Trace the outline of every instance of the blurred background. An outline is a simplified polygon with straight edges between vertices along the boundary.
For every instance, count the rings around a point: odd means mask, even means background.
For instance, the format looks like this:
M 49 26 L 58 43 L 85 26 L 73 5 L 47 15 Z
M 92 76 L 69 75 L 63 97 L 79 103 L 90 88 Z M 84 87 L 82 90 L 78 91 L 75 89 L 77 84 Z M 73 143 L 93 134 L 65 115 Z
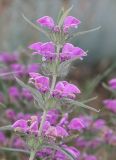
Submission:
M 69 73 L 66 78 L 73 83 L 78 84 L 81 89 L 83 94 L 80 98 L 82 100 L 93 97 L 97 95 L 99 96 L 93 103 L 93 101 L 88 104 L 97 108 L 103 107 L 101 112 L 99 114 L 88 112 L 82 110 L 82 113 L 90 115 L 93 117 L 93 121 L 97 119 L 104 119 L 112 130 L 115 135 L 116 135 L 115 131 L 116 120 L 115 113 L 112 113 L 104 109 L 103 104 L 103 100 L 109 98 L 116 98 L 112 94 L 103 87 L 103 82 L 107 83 L 112 78 L 116 77 L 116 0 L 0 0 L 0 73 L 4 73 L 9 71 L 9 68 L 14 71 L 21 71 L 20 77 L 25 80 L 25 75 L 21 75 L 26 73 L 34 68 L 38 71 L 39 66 L 29 66 L 29 56 L 31 52 L 27 49 L 30 44 L 39 41 L 47 41 L 46 37 L 41 34 L 31 26 L 23 19 L 22 14 L 35 23 L 36 19 L 46 15 L 56 18 L 60 9 L 63 7 L 66 9 L 73 5 L 73 8 L 70 15 L 74 16 L 81 20 L 81 24 L 78 29 L 78 31 L 83 31 L 95 28 L 101 26 L 101 29 L 84 35 L 79 36 L 73 39 L 72 43 L 88 52 L 88 56 L 82 61 L 78 61 L 74 62 Z M 17 93 L 17 90 L 13 88 L 16 95 L 12 95 L 12 90 L 8 91 L 14 86 L 18 86 L 14 79 L 8 77 L 4 77 L 0 76 L 0 104 L 4 102 L 8 109 L 14 109 L 17 114 L 20 110 L 24 113 L 36 112 L 35 111 L 31 111 L 33 102 L 28 107 L 28 102 L 30 94 L 26 94 L 26 102 L 18 99 L 23 92 L 20 87 L 20 93 Z M 106 149 L 102 144 L 97 151 L 90 151 L 87 153 L 95 153 L 99 158 L 94 160 L 116 160 L 115 148 L 116 144 L 116 136 L 115 138 L 112 143 L 114 145 L 108 148 L 106 144 Z M 0 123 L 1 126 L 14 122 L 14 120 L 10 121 L 8 117 L 6 119 L 6 112 L 3 107 Z M 13 157 L 0 152 L 0 159 L 2 154 L 4 160 L 12 158 Z M 12 137 L 10 133 L 5 133 L 6 136 L 10 137 L 10 144 L 7 146 L 11 146 Z M 101 137 L 101 133 L 99 133 L 97 138 Z M 17 99 L 12 101 L 13 96 Z M 90 136 L 89 138 L 91 139 L 91 134 L 87 131 Z M 109 121 L 113 118 L 113 122 Z M 86 151 L 85 150 L 82 146 L 82 150 Z M 7 56 L 11 54 L 11 57 Z M 0 140 L 0 146 L 1 144 L 1 138 Z M 89 148 L 87 146 L 86 150 Z M 73 113 L 76 114 L 77 112 Z
M 80 19 L 82 23 L 81 24 L 78 30 L 82 31 L 90 29 L 101 26 L 101 30 L 93 32 L 83 36 L 77 37 L 73 40 L 75 44 L 79 45 L 79 46 L 88 51 L 88 55 L 87 59 L 91 62 L 103 59 L 116 57 L 116 16 L 115 18 L 116 12 L 116 0 L 79 0 L 27 0 L 0 0 L 0 51 L 12 51 L 16 50 L 20 48 L 24 48 L 26 49 L 28 45 L 32 42 L 38 41 L 46 37 L 41 36 L 38 32 L 28 25 L 22 17 L 22 13 L 27 17 L 34 22 L 38 18 L 42 16 L 47 15 L 51 16 L 55 19 L 61 7 L 67 8 L 72 5 L 74 6 L 71 15 L 72 15 Z

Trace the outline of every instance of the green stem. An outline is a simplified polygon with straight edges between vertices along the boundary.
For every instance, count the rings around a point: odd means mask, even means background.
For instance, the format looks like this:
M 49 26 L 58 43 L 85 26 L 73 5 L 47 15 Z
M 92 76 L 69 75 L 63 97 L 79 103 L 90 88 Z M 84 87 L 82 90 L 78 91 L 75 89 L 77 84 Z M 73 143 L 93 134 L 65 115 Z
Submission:
M 42 116 L 42 119 L 40 124 L 38 136 L 40 137 L 42 133 L 43 126 L 46 119 L 47 113 L 47 111 L 45 109 Z
M 34 160 L 35 154 L 34 150 L 33 152 L 32 150 L 30 156 L 29 160 Z
M 43 113 L 41 123 L 40 124 L 38 136 L 40 137 L 42 133 L 43 126 L 46 119 L 47 114 L 47 110 L 45 109 Z M 52 79 L 52 85 L 51 83 L 50 93 L 52 92 L 54 88 L 56 83 L 57 75 L 58 74 L 54 73 Z M 59 44 L 57 47 L 57 52 L 59 55 L 60 48 Z M 50 98 L 50 94 L 49 96 L 48 98 Z

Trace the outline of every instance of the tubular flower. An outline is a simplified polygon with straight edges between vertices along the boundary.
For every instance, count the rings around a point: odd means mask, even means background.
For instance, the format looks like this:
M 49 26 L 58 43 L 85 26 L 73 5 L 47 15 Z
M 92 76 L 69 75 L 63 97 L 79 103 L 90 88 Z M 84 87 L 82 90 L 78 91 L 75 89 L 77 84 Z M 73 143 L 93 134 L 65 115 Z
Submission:
M 80 20 L 79 20 L 72 16 L 67 16 L 64 20 L 64 21 L 62 25 L 63 30 L 65 33 L 68 29 L 73 28 L 77 28 L 80 23 L 81 23 Z M 38 23 L 42 26 L 46 27 L 50 29 L 54 29 L 53 30 L 59 27 L 56 27 L 59 25 L 57 24 L 55 25 L 53 18 L 49 16 L 45 16 L 37 20 L 37 24 Z
M 73 156 L 76 160 L 80 155 L 79 149 L 78 151 L 75 147 L 70 146 L 70 147 L 66 145 L 63 145 L 62 148 L 63 148 L 67 151 L 72 155 L 73 155 Z M 55 155 L 56 159 L 61 160 L 67 160 L 67 156 L 63 153 L 61 151 L 57 151 Z
M 108 82 L 110 87 L 114 90 L 116 89 L 116 78 L 111 79 L 109 82 Z
M 113 99 L 106 99 L 108 100 L 104 100 L 103 102 L 106 108 L 112 111 L 112 112 L 116 113 L 116 99 L 111 100 Z
M 41 75 L 37 73 L 32 72 L 30 73 L 29 74 L 31 78 L 30 77 L 29 82 L 34 83 L 35 87 L 42 93 L 45 93 L 49 91 L 49 78 Z
M 54 27 L 55 23 L 54 25 L 54 20 L 49 16 L 45 16 L 37 20 L 37 24 L 38 22 L 41 26 L 48 27 L 50 29 Z
M 80 48 L 79 47 L 75 47 L 71 44 L 70 43 L 66 43 L 63 47 L 62 52 L 60 55 L 60 60 L 63 61 L 68 60 L 74 58 L 84 59 L 82 58 L 87 55 L 85 51 L 84 51 Z
M 61 81 L 57 83 L 55 88 L 52 94 L 53 96 L 54 97 L 59 98 L 68 97 L 66 98 L 71 98 L 72 99 L 76 97 L 75 93 L 76 94 L 79 94 L 80 92 L 80 91 L 75 85 L 71 84 L 66 81 Z
M 80 20 L 79 20 L 72 16 L 67 16 L 64 20 L 64 25 L 63 23 L 64 30 L 66 30 L 70 28 L 77 28 L 80 23 L 81 23 Z
M 38 42 L 33 44 L 32 44 L 28 47 L 31 49 L 35 51 L 35 52 L 32 53 L 34 54 L 38 54 L 42 56 L 42 58 L 43 56 L 45 60 L 50 60 L 51 62 L 54 58 L 55 59 L 56 56 L 55 51 L 55 46 L 53 42 L 48 42 L 44 43 Z
M 38 124 L 39 124 L 36 116 L 33 116 L 28 120 L 21 119 L 16 121 L 12 126 L 15 130 L 21 132 L 26 133 L 30 133 L 37 134 L 38 132 Z
M 51 138 L 56 139 L 57 137 L 62 138 L 68 136 L 68 133 L 67 132 L 63 127 L 59 126 L 53 127 L 55 126 L 51 126 L 46 130 L 45 134 L 46 136 Z
M 84 121 L 83 123 L 82 119 L 78 118 L 73 118 L 70 123 L 69 122 L 68 128 L 72 130 L 78 130 L 79 131 L 83 129 L 84 127 L 85 129 Z

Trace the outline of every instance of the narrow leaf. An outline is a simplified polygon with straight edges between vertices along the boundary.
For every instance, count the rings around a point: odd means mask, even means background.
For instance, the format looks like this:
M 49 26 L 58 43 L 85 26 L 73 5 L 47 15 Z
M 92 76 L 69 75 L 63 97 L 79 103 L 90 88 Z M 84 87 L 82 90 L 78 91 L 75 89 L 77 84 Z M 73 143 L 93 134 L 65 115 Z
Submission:
M 96 97 L 93 97 L 83 101 L 80 103 L 87 103 L 93 101 L 97 99 L 97 95 Z
M 6 105 L 0 102 L 0 107 L 5 108 L 6 108 Z
M 61 27 L 63 23 L 65 18 L 69 13 L 72 9 L 74 7 L 72 6 L 68 9 L 67 9 L 61 17 L 59 21 L 58 26 Z
M 17 83 L 18 81 L 19 85 L 23 87 L 28 89 L 33 95 L 33 96 L 36 100 L 39 104 L 40 103 L 41 106 L 44 107 L 44 102 L 41 94 L 40 93 L 40 92 L 33 88 L 28 85 L 27 85 L 22 81 L 16 77 L 15 76 Z
M 42 146 L 45 147 L 46 147 L 54 149 L 60 151 L 66 155 L 70 160 L 76 160 L 74 156 L 72 154 L 62 147 L 54 144 L 46 144 Z
M 57 23 L 58 25 L 59 21 L 61 18 L 64 12 L 64 8 L 61 8 L 61 9 L 58 15 L 57 19 Z
M 62 76 L 66 76 L 69 70 L 69 68 L 71 64 L 74 60 L 77 60 L 77 58 L 73 58 L 75 59 L 71 59 L 63 62 L 59 65 L 58 71 L 58 75 L 62 77 Z
M 27 150 L 20 149 L 12 148 L 4 147 L 0 147 L 0 150 L 4 151 L 13 152 L 20 152 L 28 154 L 29 154 L 31 153 Z
M 99 83 L 108 75 L 116 68 L 116 63 L 114 63 L 103 73 L 98 75 L 91 81 L 90 82 L 87 86 L 86 92 L 87 94 L 83 97 L 87 97 L 86 98 L 90 96 L 93 92 Z
M 32 26 L 32 27 L 41 32 L 49 38 L 49 36 L 47 32 L 38 26 L 31 22 L 28 18 L 23 15 L 25 14 L 22 14 L 22 16 L 26 22 Z
M 88 33 L 92 33 L 91 32 L 99 30 L 101 27 L 100 25 L 99 27 L 98 27 L 85 31 L 75 33 L 69 38 L 71 39 L 77 36 L 83 35 Z
M 106 89 L 111 92 L 115 95 L 116 95 L 116 91 L 112 89 L 104 83 L 101 85 Z
M 12 129 L 11 125 L 7 125 L 9 126 L 4 126 L 0 127 L 0 131 L 12 130 Z
M 94 108 L 84 104 L 83 103 L 78 101 L 73 101 L 75 100 L 65 98 L 64 101 L 64 102 L 68 103 L 73 106 L 78 106 L 91 110 L 96 112 L 100 112 L 101 111 Z

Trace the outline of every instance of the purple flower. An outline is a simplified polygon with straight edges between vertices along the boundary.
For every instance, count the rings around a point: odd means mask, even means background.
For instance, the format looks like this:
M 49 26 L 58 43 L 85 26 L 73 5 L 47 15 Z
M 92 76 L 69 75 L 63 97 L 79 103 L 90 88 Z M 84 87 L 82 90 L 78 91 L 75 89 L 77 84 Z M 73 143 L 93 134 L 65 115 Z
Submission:
M 50 28 L 50 29 L 54 27 L 54 21 L 51 17 L 47 16 L 45 16 L 43 17 L 38 19 L 37 22 L 38 23 L 42 26 Z
M 23 98 L 27 99 L 28 100 L 32 100 L 33 98 L 32 94 L 31 93 L 28 89 L 24 88 L 22 89 L 22 93 L 21 93 Z
M 28 74 L 32 77 L 29 79 L 29 82 L 34 83 L 35 87 L 42 93 L 47 93 L 49 90 L 49 78 L 41 75 L 37 73 L 32 73 L 34 72 Z
M 97 119 L 93 124 L 93 128 L 98 130 L 101 129 L 106 126 L 106 123 L 104 119 Z
M 64 21 L 61 27 L 63 27 L 63 31 L 66 32 L 69 30 L 67 29 L 73 28 L 77 28 L 80 23 L 81 23 L 80 20 L 79 20 L 72 16 L 69 16 L 65 17 Z M 49 16 L 45 16 L 43 17 L 38 19 L 37 22 L 38 23 L 42 26 L 46 27 L 50 29 L 53 29 L 53 31 L 59 31 L 59 27 L 58 29 L 57 25 L 55 25 L 53 18 Z
M 66 150 L 76 159 L 78 158 L 80 154 L 79 149 L 78 151 L 75 147 L 64 145 L 61 147 L 64 148 Z M 61 151 L 57 151 L 55 155 L 56 159 L 61 160 L 67 160 L 67 156 L 63 153 Z
M 78 137 L 75 142 L 76 142 L 76 146 L 79 147 L 83 147 L 81 148 L 88 147 L 89 143 L 88 140 L 87 140 L 83 137 Z
M 82 57 L 87 55 L 85 51 L 84 51 L 80 48 L 79 47 L 75 47 L 71 44 L 70 43 L 66 43 L 63 47 L 62 52 L 60 55 L 61 62 L 62 61 L 63 61 L 75 58 L 83 59 L 84 58 Z
M 15 130 L 20 132 L 32 134 L 37 135 L 38 133 L 38 129 L 39 123 L 37 117 L 38 116 L 31 116 L 31 118 L 27 120 L 21 119 L 16 121 L 12 126 Z
M 4 133 L 0 131 L 0 144 L 4 144 L 5 140 L 6 142 L 6 137 Z
M 80 23 L 81 23 L 80 20 L 79 20 L 72 16 L 68 16 L 64 19 L 64 23 L 63 26 L 65 31 L 67 31 L 67 29 L 72 28 L 77 28 Z
M 68 128 L 72 130 L 76 130 L 81 131 L 84 127 L 85 129 L 85 126 L 83 120 L 79 118 L 73 118 L 70 122 L 68 126 Z
M 79 94 L 80 92 L 80 91 L 75 85 L 71 84 L 66 81 L 61 81 L 57 83 L 54 90 L 52 94 L 54 96 L 52 97 L 60 98 L 67 97 L 68 98 L 72 98 L 72 99 L 76 97 L 75 93 L 76 94 Z
M 22 138 L 18 137 L 14 137 L 12 141 L 12 147 L 25 149 L 26 145 L 24 140 Z
M 4 103 L 4 97 L 2 92 L 0 92 L 0 103 Z
M 45 159 L 44 158 L 51 156 L 49 155 L 52 155 L 53 151 L 53 150 L 49 148 L 43 148 L 43 149 L 37 152 L 37 157 Z
M 93 155 L 86 155 L 84 159 L 85 160 L 97 160 L 97 157 Z
M 28 71 L 27 70 L 28 74 L 30 72 L 38 72 L 40 68 L 40 65 L 36 63 L 32 63 L 34 64 L 29 64 L 27 69 Z
M 66 130 L 62 127 L 60 126 L 55 126 L 57 127 L 53 126 L 49 126 L 45 133 L 46 136 L 54 139 L 54 140 L 58 137 L 62 138 L 68 136 L 68 134 Z
M 9 109 L 6 110 L 5 113 L 7 119 L 11 120 L 11 121 L 15 119 L 16 115 L 15 111 L 14 110 L 9 108 Z
M 18 120 L 11 126 L 17 131 L 24 132 L 26 132 L 28 127 L 27 122 L 26 120 L 22 119 Z
M 20 92 L 18 88 L 14 86 L 13 86 L 9 88 L 8 91 L 9 96 L 11 100 L 12 101 L 16 100 L 20 98 Z
M 104 100 L 103 102 L 106 108 L 112 111 L 112 112 L 116 113 L 116 99 L 111 100 L 113 99 L 106 99 L 108 100 Z
M 79 118 L 84 121 L 84 124 L 86 127 L 87 128 L 91 127 L 91 125 L 93 121 L 92 117 L 90 116 L 84 115 L 80 115 Z
M 20 76 L 24 76 L 26 72 L 25 66 L 23 64 L 19 64 L 15 63 L 17 64 L 12 64 L 11 67 L 12 72 L 15 72 L 15 75 Z
M 38 54 L 45 58 L 45 60 L 50 60 L 50 61 L 54 60 L 56 56 L 55 51 L 55 46 L 53 42 L 48 42 L 44 43 L 38 42 L 36 43 L 35 43 L 29 46 L 29 48 L 34 50 L 35 52 L 32 54 Z
M 60 122 L 57 124 L 61 126 L 65 126 L 69 123 L 68 120 L 68 113 L 66 113 L 63 115 L 63 118 L 61 118 Z
M 116 135 L 112 135 L 109 139 L 109 144 L 111 145 L 116 146 Z
M 46 118 L 50 123 L 51 125 L 55 125 L 56 124 L 58 119 L 60 115 L 58 111 L 59 110 L 53 109 L 51 110 L 49 110 L 47 114 L 47 118 Z
M 95 149 L 100 146 L 103 142 L 103 139 L 101 138 L 97 138 L 97 137 L 93 139 L 89 142 L 89 147 Z
M 116 88 L 116 78 L 111 79 L 109 82 L 108 82 L 110 87 L 115 90 Z
M 17 54 L 13 54 L 4 52 L 2 53 L 0 53 L 0 61 L 6 63 L 6 64 L 13 63 L 17 62 L 18 58 Z

